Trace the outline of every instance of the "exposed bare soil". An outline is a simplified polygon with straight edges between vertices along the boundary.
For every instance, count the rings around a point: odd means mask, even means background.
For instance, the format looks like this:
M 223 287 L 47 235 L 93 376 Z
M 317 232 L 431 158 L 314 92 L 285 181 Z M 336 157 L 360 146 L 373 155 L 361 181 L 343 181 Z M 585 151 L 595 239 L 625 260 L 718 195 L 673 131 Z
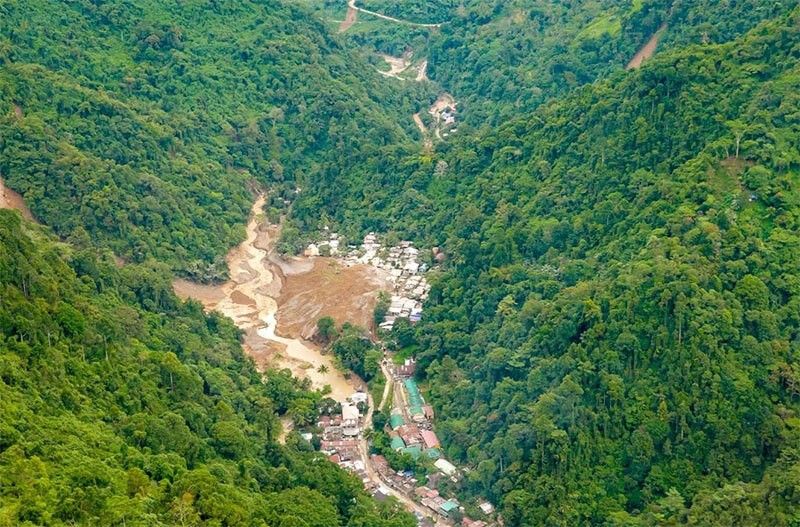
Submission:
M 432 140 L 429 135 L 428 130 L 422 120 L 419 112 L 412 115 L 412 117 L 420 132 L 423 138 L 423 144 L 426 149 L 430 149 L 433 145 Z
M 389 287 L 388 283 L 375 268 L 365 265 L 346 267 L 333 258 L 316 258 L 312 269 L 305 273 L 286 276 L 278 303 L 278 332 L 285 335 L 307 339 L 312 338 L 316 329 L 316 321 L 323 316 L 330 316 L 339 323 L 347 321 L 366 328 L 371 327 L 374 308 L 377 302 L 378 291 Z
M 395 57 L 385 54 L 380 55 L 386 63 L 390 66 L 390 71 L 387 72 L 378 70 L 384 76 L 393 77 L 404 80 L 399 76 L 408 69 L 410 65 L 410 55 L 405 55 L 402 57 Z
M 310 379 L 315 387 L 331 386 L 331 397 L 342 402 L 362 383 L 355 375 L 347 377 L 336 368 L 332 357 L 323 353 L 319 347 L 308 340 L 313 334 L 318 318 L 325 315 L 333 316 L 340 323 L 346 321 L 367 325 L 372 315 L 378 292 L 385 285 L 375 269 L 367 266 L 343 267 L 332 259 L 282 259 L 272 250 L 279 233 L 278 227 L 265 224 L 260 212 L 265 200 L 261 196 L 254 205 L 245 241 L 229 253 L 227 259 L 231 278 L 227 283 L 216 285 L 202 285 L 180 279 L 174 280 L 173 287 L 180 298 L 196 298 L 209 310 L 216 310 L 231 318 L 244 333 L 243 347 L 261 369 L 274 367 L 290 369 L 295 376 Z
M 427 81 L 429 80 L 427 76 L 428 60 L 423 60 L 418 67 L 417 71 L 417 75 L 415 80 L 418 82 Z
M 352 6 L 348 6 L 348 8 L 345 19 L 341 23 L 338 30 L 340 33 L 346 31 L 355 24 L 357 20 L 358 11 L 359 10 Z
M 20 212 L 25 219 L 33 221 L 34 218 L 30 210 L 26 205 L 21 195 L 7 187 L 6 186 L 2 178 L 0 178 L 0 208 L 12 209 Z
M 664 24 L 656 31 L 645 45 L 635 54 L 626 67 L 627 70 L 635 69 L 641 66 L 643 62 L 651 58 L 654 54 L 657 48 L 659 40 L 668 27 Z

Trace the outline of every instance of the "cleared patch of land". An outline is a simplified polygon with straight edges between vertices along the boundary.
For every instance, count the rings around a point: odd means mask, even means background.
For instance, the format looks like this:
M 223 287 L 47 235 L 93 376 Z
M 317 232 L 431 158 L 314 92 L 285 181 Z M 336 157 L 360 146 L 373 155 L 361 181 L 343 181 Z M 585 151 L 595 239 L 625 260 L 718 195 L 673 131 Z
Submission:
M 384 54 L 380 55 L 390 68 L 389 72 L 378 70 L 383 76 L 393 77 L 404 80 L 400 75 L 408 69 L 410 65 L 410 54 L 407 54 L 402 57 L 395 57 Z
M 346 267 L 332 259 L 282 258 L 274 252 L 274 241 L 279 237 L 279 227 L 265 223 L 261 210 L 265 201 L 263 195 L 254 204 L 245 242 L 230 251 L 227 258 L 231 279 L 223 284 L 204 285 L 178 279 L 172 285 L 180 298 L 195 298 L 209 311 L 217 311 L 229 317 L 243 332 L 243 347 L 261 369 L 274 368 L 289 368 L 295 376 L 309 379 L 316 388 L 331 387 L 330 397 L 342 402 L 364 383 L 354 375 L 347 376 L 337 369 L 332 356 L 323 353 L 319 346 L 310 341 L 320 316 L 332 316 L 340 323 L 347 321 L 369 327 L 378 293 L 386 285 L 377 270 L 367 265 Z
M 346 267 L 335 259 L 317 257 L 313 266 L 308 272 L 286 276 L 278 302 L 278 333 L 296 338 L 311 339 L 316 329 L 316 321 L 323 316 L 330 316 L 340 323 L 348 321 L 366 328 L 371 327 L 378 292 L 389 287 L 387 280 L 381 276 L 376 268 L 366 265 Z
M 341 23 L 338 30 L 341 33 L 346 31 L 355 24 L 357 20 L 358 10 L 352 6 L 348 6 L 348 8 L 345 19 Z
M 20 212 L 25 219 L 33 221 L 34 218 L 30 210 L 26 205 L 21 195 L 6 186 L 2 178 L 0 178 L 0 208 L 12 209 Z
M 659 40 L 667 28 L 666 23 L 657 30 L 643 47 L 635 54 L 626 67 L 627 70 L 635 69 L 641 66 L 643 62 L 651 58 L 654 54 L 657 48 Z

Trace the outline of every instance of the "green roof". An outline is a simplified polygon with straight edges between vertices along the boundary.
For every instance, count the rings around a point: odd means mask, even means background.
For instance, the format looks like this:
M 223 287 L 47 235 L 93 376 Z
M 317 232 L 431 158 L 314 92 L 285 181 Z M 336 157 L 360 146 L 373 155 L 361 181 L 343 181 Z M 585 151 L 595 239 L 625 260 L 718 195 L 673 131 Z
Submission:
M 404 424 L 404 420 L 402 415 L 400 414 L 392 414 L 389 419 L 389 422 L 392 429 L 396 429 Z
M 419 458 L 421 456 L 422 452 L 421 448 L 418 446 L 409 446 L 411 447 L 406 447 L 401 450 L 402 453 L 408 454 L 414 458 L 415 459 Z
M 390 446 L 391 444 L 392 449 L 397 450 L 402 449 L 406 446 L 405 445 L 404 441 L 398 436 L 393 436 L 390 441 Z
M 408 394 L 408 401 L 411 415 L 423 415 L 424 413 L 422 409 L 423 400 L 416 383 L 413 379 L 405 379 L 404 385 Z
M 440 458 L 442 454 L 441 451 L 437 448 L 430 448 L 425 451 L 425 454 L 431 459 L 436 459 Z
M 445 502 L 439 507 L 445 512 L 448 513 L 459 508 L 458 504 L 451 500 L 449 500 Z

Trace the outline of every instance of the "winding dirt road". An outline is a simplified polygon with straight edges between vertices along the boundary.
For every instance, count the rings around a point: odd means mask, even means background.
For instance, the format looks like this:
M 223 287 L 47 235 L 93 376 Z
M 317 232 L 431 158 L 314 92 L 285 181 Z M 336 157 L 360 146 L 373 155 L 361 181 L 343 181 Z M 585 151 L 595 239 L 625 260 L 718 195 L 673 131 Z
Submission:
M 341 23 L 338 30 L 341 33 L 346 31 L 355 24 L 357 20 L 358 11 L 355 7 L 348 6 L 348 8 L 345 19 Z
M 359 7 L 356 4 L 356 0 L 348 0 L 348 17 L 349 19 L 351 9 L 359 12 L 374 16 L 382 19 L 400 24 L 408 25 L 416 27 L 422 27 L 435 29 L 441 27 L 443 23 L 416 23 L 396 18 Z M 352 25 L 352 23 L 343 30 L 340 25 L 340 32 L 345 30 Z

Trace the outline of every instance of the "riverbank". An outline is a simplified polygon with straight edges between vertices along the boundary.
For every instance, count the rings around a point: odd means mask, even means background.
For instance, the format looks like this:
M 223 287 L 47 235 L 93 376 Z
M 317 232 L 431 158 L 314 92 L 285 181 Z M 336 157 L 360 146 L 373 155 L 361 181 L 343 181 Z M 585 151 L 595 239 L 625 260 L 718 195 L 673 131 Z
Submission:
M 231 279 L 221 285 L 204 285 L 177 278 L 172 284 L 178 297 L 197 299 L 209 311 L 217 311 L 229 317 L 244 332 L 243 345 L 245 352 L 253 358 L 260 369 L 289 368 L 296 377 L 309 379 L 315 389 L 330 387 L 330 397 L 342 403 L 357 389 L 363 388 L 363 382 L 356 375 L 346 375 L 337 368 L 332 356 L 323 353 L 321 348 L 310 340 L 320 316 L 331 316 L 339 322 L 349 321 L 360 323 L 370 319 L 379 292 L 384 285 L 379 274 L 368 266 L 342 267 L 330 258 L 295 258 L 284 260 L 273 250 L 280 233 L 279 226 L 269 224 L 261 213 L 266 198 L 260 196 L 253 204 L 245 241 L 229 252 L 227 259 Z

